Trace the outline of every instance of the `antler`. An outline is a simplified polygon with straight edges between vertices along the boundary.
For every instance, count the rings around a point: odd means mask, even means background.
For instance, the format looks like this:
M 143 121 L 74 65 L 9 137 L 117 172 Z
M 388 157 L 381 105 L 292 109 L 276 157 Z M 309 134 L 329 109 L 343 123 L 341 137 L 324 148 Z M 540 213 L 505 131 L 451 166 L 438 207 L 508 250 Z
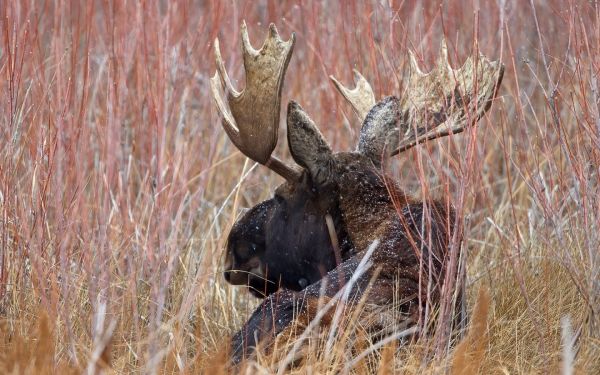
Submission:
M 242 48 L 246 78 L 246 85 L 243 91 L 239 92 L 235 90 L 228 76 L 221 57 L 218 38 L 215 42 L 215 51 L 217 71 L 211 79 L 211 90 L 218 109 L 223 118 L 222 125 L 231 140 L 238 149 L 248 157 L 268 167 L 286 179 L 292 181 L 298 180 L 301 172 L 296 168 L 287 165 L 275 157 L 271 155 L 277 143 L 281 95 L 282 87 L 286 70 L 293 51 L 296 36 L 292 34 L 290 40 L 284 42 L 280 37 L 274 24 L 269 25 L 269 34 L 260 50 L 255 50 L 250 43 L 246 23 L 242 22 L 241 28 Z M 227 101 L 224 97 L 224 87 L 227 95 Z
M 443 39 L 439 57 L 435 69 L 429 73 L 423 73 L 417 63 L 414 54 L 409 50 L 411 66 L 409 81 L 399 102 L 399 140 L 397 148 L 391 152 L 391 156 L 397 154 L 425 141 L 461 132 L 467 127 L 476 123 L 489 108 L 503 77 L 504 67 L 500 61 L 492 62 L 479 52 L 475 58 L 469 57 L 460 69 L 452 69 L 449 64 L 447 46 Z M 375 98 L 370 85 L 358 71 L 354 70 L 356 85 L 355 89 L 348 89 L 332 76 L 330 77 L 338 90 L 352 106 L 359 118 L 363 123 L 369 111 L 375 106 Z
M 450 67 L 448 60 L 448 52 L 445 40 L 442 40 L 440 54 L 435 69 L 426 74 L 421 71 L 413 53 L 409 51 L 411 67 L 409 81 L 400 100 L 401 113 L 406 117 L 401 120 L 399 128 L 400 136 L 398 147 L 391 155 L 397 154 L 425 141 L 461 132 L 466 128 L 476 123 L 489 108 L 503 77 L 504 67 L 500 61 L 491 61 L 478 51 L 476 57 L 470 56 L 461 68 L 456 70 Z
M 343 86 L 335 77 L 331 76 L 330 77 L 336 88 L 341 94 L 351 105 L 355 113 L 362 123 L 370 110 L 376 103 L 375 97 L 371 87 L 367 80 L 362 76 L 358 70 L 353 69 L 355 80 L 355 89 L 349 89 Z

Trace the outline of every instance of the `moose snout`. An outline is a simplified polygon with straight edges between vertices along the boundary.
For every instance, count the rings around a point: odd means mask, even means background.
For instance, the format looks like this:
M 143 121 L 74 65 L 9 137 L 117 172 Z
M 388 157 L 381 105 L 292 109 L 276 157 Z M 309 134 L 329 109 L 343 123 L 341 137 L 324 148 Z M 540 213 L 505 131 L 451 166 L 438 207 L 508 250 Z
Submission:
M 249 272 L 240 270 L 231 269 L 229 270 L 224 271 L 224 277 L 227 282 L 234 285 L 243 285 L 247 284 L 248 280 L 248 273 Z
M 228 266 L 224 272 L 224 277 L 227 282 L 233 285 L 247 285 L 252 277 L 256 278 L 256 277 L 260 278 L 264 277 L 263 272 L 262 266 L 260 260 L 256 258 L 253 258 L 242 264 Z

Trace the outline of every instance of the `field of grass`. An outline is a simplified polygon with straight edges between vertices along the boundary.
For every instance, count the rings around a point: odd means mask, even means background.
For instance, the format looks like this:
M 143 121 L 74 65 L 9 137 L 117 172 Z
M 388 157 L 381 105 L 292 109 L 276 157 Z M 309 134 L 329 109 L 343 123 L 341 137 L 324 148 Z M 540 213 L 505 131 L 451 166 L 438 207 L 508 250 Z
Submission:
M 432 68 L 442 37 L 447 39 L 452 65 L 459 66 L 471 53 L 476 43 L 483 53 L 506 64 L 504 80 L 493 107 L 474 130 L 439 142 L 429 142 L 395 158 L 389 170 L 412 196 L 448 197 L 464 216 L 468 309 L 473 312 L 468 334 L 460 344 L 432 355 L 433 339 L 422 338 L 409 346 L 386 345 L 381 349 L 339 333 L 330 351 L 316 335 L 304 348 L 306 360 L 289 370 L 295 373 L 563 373 L 600 374 L 600 4 L 596 1 L 551 0 L 511 1 L 207 1 L 62 1 L 17 0 L 0 2 L 0 373 L 222 373 L 227 339 L 244 322 L 258 302 L 243 289 L 230 286 L 222 278 L 224 247 L 229 230 L 241 211 L 269 197 L 282 179 L 237 152 L 223 131 L 210 94 L 209 79 L 215 72 L 213 41 L 218 36 L 226 66 L 238 89 L 243 87 L 239 26 L 245 18 L 253 45 L 260 46 L 272 21 L 286 40 L 295 31 L 297 41 L 283 90 L 282 108 L 292 98 L 302 104 L 337 151 L 354 148 L 360 125 L 327 77 L 331 74 L 349 85 L 355 67 L 370 81 L 378 98 L 400 92 L 410 49 L 415 52 L 422 67 Z M 280 362 L 294 344 L 293 336 L 270 354 L 261 354 L 247 367 L 249 373 L 268 373 L 286 370 Z M 283 122 L 276 154 L 289 161 Z M 348 332 L 359 329 L 350 315 L 343 326 Z M 366 350 L 365 360 L 352 360 Z

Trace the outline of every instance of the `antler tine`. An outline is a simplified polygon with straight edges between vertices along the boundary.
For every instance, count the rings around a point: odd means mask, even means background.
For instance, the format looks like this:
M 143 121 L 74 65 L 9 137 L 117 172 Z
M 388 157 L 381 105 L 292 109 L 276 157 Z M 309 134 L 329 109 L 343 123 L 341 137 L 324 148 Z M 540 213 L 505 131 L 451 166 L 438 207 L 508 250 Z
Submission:
M 411 74 L 414 74 L 420 77 L 423 77 L 427 75 L 421 71 L 418 65 L 417 59 L 413 51 L 409 49 L 408 54 L 409 52 L 410 68 Z
M 268 167 L 289 181 L 297 181 L 300 177 L 300 169 L 285 164 L 275 157 L 271 155 L 277 143 L 280 108 L 281 94 L 285 73 L 292 54 L 295 41 L 295 34 L 291 35 L 290 40 L 286 41 L 282 40 L 273 24 L 269 25 L 269 34 L 259 51 L 255 49 L 250 44 L 246 23 L 242 22 L 241 29 L 242 49 L 246 81 L 245 88 L 239 92 L 234 88 L 226 71 L 220 51 L 218 38 L 215 42 L 215 54 L 217 71 L 211 79 L 211 90 L 218 110 L 223 118 L 222 123 L 224 129 L 231 140 L 238 149 L 248 157 Z
M 425 141 L 461 132 L 466 128 L 476 123 L 489 108 L 503 77 L 504 67 L 500 61 L 491 61 L 478 51 L 476 57 L 470 56 L 461 68 L 456 70 L 451 67 L 448 60 L 448 52 L 445 40 L 442 40 L 440 51 L 436 66 L 430 73 L 423 73 L 419 67 L 413 53 L 409 51 L 411 64 L 409 83 L 405 88 L 404 94 L 400 100 L 400 106 L 403 120 L 400 126 L 400 138 L 398 146 L 392 155 L 397 154 Z
M 362 76 L 358 70 L 353 69 L 355 80 L 355 89 L 349 89 L 344 86 L 333 76 L 329 76 L 336 88 L 341 94 L 351 105 L 355 113 L 361 122 L 363 122 L 369 111 L 376 103 L 374 94 L 370 85 L 366 79 Z

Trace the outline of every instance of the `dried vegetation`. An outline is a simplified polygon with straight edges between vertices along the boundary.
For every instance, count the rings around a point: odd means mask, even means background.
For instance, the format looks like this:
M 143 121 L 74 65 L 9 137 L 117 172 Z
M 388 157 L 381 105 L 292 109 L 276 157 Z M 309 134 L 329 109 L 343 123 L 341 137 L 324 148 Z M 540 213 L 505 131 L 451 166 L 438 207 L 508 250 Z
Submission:
M 283 103 L 293 97 L 309 111 L 336 151 L 354 146 L 359 127 L 351 111 L 326 77 L 331 74 L 348 83 L 354 66 L 368 78 L 378 96 L 399 93 L 409 50 L 414 50 L 420 63 L 431 68 L 443 35 L 447 38 L 451 62 L 456 66 L 470 55 L 475 41 L 486 56 L 504 61 L 506 72 L 496 104 L 473 131 L 423 145 L 399 157 L 388 168 L 415 197 L 448 196 L 465 218 L 470 324 L 461 343 L 449 348 L 424 338 L 405 346 L 394 340 L 381 344 L 368 341 L 360 321 L 349 311 L 332 325 L 314 329 L 300 346 L 297 341 L 306 321 L 246 365 L 249 372 L 341 373 L 600 373 L 600 83 L 600 5 L 593 1 L 416 1 L 270 2 L 170 1 L 152 2 L 95 1 L 83 2 L 21 0 L 0 2 L 0 373 L 225 373 L 226 339 L 247 317 L 257 302 L 244 291 L 226 285 L 221 276 L 224 239 L 240 210 L 266 198 L 281 179 L 247 161 L 226 139 L 211 101 L 209 79 L 214 73 L 212 42 L 219 35 L 232 79 L 242 88 L 238 33 L 242 18 L 249 23 L 252 40 L 263 39 L 269 22 L 276 22 L 283 37 L 295 30 L 298 40 L 288 72 Z M 279 143 L 277 155 L 285 155 L 286 146 Z

